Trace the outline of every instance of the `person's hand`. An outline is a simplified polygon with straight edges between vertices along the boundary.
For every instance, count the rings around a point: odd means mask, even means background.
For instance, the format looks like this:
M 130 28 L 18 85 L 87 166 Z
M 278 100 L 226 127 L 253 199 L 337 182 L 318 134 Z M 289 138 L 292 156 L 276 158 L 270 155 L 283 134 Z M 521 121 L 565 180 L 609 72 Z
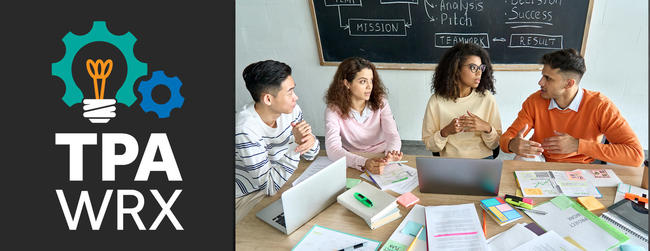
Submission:
M 300 152 L 301 155 L 305 153 L 313 147 L 316 139 L 315 138 L 312 134 L 310 134 L 308 135 L 303 137 L 304 143 L 298 145 L 295 150 L 296 152 Z
M 518 132 L 517 137 L 510 140 L 508 147 L 509 150 L 523 157 L 529 158 L 533 158 L 537 155 L 541 155 L 544 150 L 541 144 L 537 142 L 533 141 L 525 140 L 523 134 L 528 128 L 527 123 L 524 128 Z
M 492 129 L 492 126 L 488 123 L 476 115 L 468 111 L 467 110 L 467 115 L 464 115 L 459 118 L 459 123 L 465 132 L 470 131 L 475 131 L 479 132 L 490 133 Z
M 364 168 L 374 174 L 379 174 L 379 175 L 383 174 L 383 170 L 387 163 L 386 159 L 384 158 L 368 158 L 365 163 Z
M 440 131 L 442 137 L 447 137 L 450 135 L 456 134 L 457 133 L 462 132 L 463 127 L 461 125 L 458 118 L 454 118 L 451 122 Z
M 298 123 L 292 123 L 292 132 L 294 136 L 294 140 L 299 146 L 294 150 L 303 154 L 310 149 L 313 145 L 315 141 L 314 137 L 311 133 L 311 126 L 305 121 L 303 120 Z
M 542 146 L 546 152 L 557 154 L 565 154 L 570 153 L 577 152 L 579 144 L 579 140 L 565 133 L 560 133 L 554 130 L 555 136 L 549 137 L 545 139 Z
M 404 154 L 400 151 L 396 151 L 395 150 L 387 152 L 385 158 L 387 162 L 395 161 L 399 161 L 402 159 L 403 155 Z

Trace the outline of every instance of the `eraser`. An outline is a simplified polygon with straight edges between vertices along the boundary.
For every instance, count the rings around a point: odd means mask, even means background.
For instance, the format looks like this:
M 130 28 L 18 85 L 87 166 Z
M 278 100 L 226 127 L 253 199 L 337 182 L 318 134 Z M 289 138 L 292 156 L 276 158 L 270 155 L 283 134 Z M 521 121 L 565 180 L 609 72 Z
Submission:
M 417 203 L 420 199 L 414 195 L 410 192 L 407 192 L 397 197 L 397 200 L 398 204 L 405 208 L 408 208 Z

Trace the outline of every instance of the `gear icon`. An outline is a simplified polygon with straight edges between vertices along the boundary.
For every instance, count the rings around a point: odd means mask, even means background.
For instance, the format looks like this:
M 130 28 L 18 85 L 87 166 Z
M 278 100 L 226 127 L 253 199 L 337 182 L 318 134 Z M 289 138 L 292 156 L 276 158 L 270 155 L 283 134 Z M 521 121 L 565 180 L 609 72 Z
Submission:
M 171 77 L 167 77 L 164 71 L 155 71 L 150 79 L 145 81 L 141 81 L 137 90 L 142 94 L 142 101 L 139 103 L 144 112 L 155 112 L 159 118 L 168 118 L 172 109 L 177 108 L 181 108 L 184 102 L 184 97 L 181 95 L 180 90 L 182 83 L 177 76 Z M 159 85 L 165 85 L 170 91 L 171 95 L 166 104 L 159 104 L 153 101 L 152 94 L 153 89 Z
M 94 21 L 90 32 L 84 35 L 76 35 L 69 31 L 62 39 L 66 48 L 66 52 L 63 58 L 59 61 L 52 64 L 52 75 L 56 76 L 62 79 L 66 87 L 66 91 L 62 99 L 65 103 L 69 106 L 79 103 L 83 100 L 83 94 L 75 82 L 72 75 L 72 63 L 79 50 L 88 44 L 95 42 L 106 42 L 116 47 L 124 56 L 127 66 L 127 74 L 124 82 L 117 92 L 115 98 L 117 102 L 130 106 L 134 103 L 137 99 L 133 91 L 133 86 L 138 78 L 147 74 L 147 64 L 140 61 L 136 58 L 133 51 L 134 45 L 137 40 L 130 32 L 118 36 L 111 33 L 108 29 L 105 21 Z

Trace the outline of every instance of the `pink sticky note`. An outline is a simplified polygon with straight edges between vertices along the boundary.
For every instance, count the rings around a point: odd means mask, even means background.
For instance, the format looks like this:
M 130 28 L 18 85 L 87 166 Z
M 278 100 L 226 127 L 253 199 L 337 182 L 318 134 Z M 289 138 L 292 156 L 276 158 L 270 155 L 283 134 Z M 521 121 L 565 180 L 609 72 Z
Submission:
M 511 207 L 507 204 L 502 204 L 495 207 L 500 211 L 504 212 L 506 211 L 513 210 L 512 207 Z

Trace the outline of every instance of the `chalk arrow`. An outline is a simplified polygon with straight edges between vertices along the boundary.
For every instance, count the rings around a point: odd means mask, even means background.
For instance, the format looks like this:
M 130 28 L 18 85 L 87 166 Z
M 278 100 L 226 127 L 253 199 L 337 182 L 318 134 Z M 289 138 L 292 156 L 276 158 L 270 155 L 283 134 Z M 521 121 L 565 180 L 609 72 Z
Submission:
M 504 38 L 493 38 L 492 41 L 497 42 L 506 42 L 506 39 Z

